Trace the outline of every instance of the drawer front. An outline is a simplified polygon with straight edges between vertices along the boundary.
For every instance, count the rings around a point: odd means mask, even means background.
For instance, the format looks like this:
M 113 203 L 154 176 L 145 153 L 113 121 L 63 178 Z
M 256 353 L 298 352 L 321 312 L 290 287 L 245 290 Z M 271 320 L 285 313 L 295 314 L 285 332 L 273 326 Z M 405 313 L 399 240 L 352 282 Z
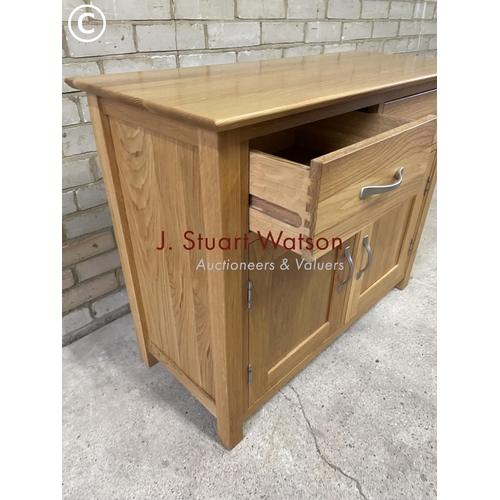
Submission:
M 431 146 L 434 138 L 436 121 L 435 117 L 429 116 L 331 154 L 324 157 L 313 160 L 311 168 L 321 169 L 321 178 L 315 218 L 314 238 L 348 237 L 363 226 L 372 222 L 381 215 L 414 194 L 423 184 Z M 363 188 L 365 197 L 360 197 Z M 397 174 L 402 167 L 402 175 Z
M 271 232 L 275 241 L 280 233 L 282 238 L 310 238 L 314 243 L 310 249 L 303 245 L 293 250 L 307 260 L 313 260 L 327 253 L 332 247 L 323 241 L 317 246 L 318 239 L 323 238 L 330 242 L 337 238 L 345 240 L 361 228 L 412 195 L 423 186 L 428 157 L 435 133 L 436 117 L 430 116 L 414 121 L 397 122 L 398 126 L 388 130 L 383 128 L 381 123 L 367 115 L 366 120 L 371 125 L 364 130 L 384 131 L 362 140 L 356 135 L 355 142 L 345 147 L 346 130 L 361 118 L 358 113 L 338 136 L 332 132 L 326 142 L 332 147 L 341 147 L 335 151 L 312 159 L 308 167 L 272 154 L 254 151 L 250 155 L 250 230 L 266 235 Z M 313 142 L 308 134 L 301 130 L 296 134 L 309 145 Z M 324 134 L 335 129 L 336 125 L 326 121 L 323 130 Z M 363 188 L 385 186 L 385 189 L 372 189 L 364 190 L 365 197 L 360 195 Z M 401 179 L 397 172 L 403 167 Z M 392 127 L 394 118 L 387 120 Z M 326 143 L 323 136 L 319 142 Z
M 383 109 L 383 113 L 389 115 L 412 119 L 418 119 L 431 114 L 437 115 L 437 91 L 435 90 L 385 103 Z

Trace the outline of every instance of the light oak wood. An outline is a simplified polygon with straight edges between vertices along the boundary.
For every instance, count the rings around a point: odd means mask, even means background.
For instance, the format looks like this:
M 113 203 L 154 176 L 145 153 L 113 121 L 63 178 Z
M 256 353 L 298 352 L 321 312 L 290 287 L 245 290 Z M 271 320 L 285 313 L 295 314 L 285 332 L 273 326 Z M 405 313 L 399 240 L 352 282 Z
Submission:
M 384 90 L 403 89 L 422 83 L 436 83 L 436 59 L 361 52 L 345 52 L 343 53 L 215 66 L 164 70 L 159 71 L 67 78 L 67 84 L 91 93 L 136 106 L 154 113 L 209 127 L 225 130 L 334 104 L 354 100 L 362 96 L 377 94 Z
M 319 108 L 271 119 L 242 127 L 240 133 L 242 139 L 252 139 L 261 137 L 265 135 L 318 121 L 361 109 L 372 113 L 374 108 L 381 108 L 380 113 L 383 113 L 382 109 L 385 102 L 428 91 L 436 88 L 436 79 L 427 81 L 420 82 L 404 88 L 393 87 L 388 90 L 384 90 L 379 93 L 371 93 L 359 96 L 354 100 L 344 101 Z
M 207 277 L 209 285 L 207 300 L 212 314 L 210 315 L 212 331 L 215 366 L 215 391 L 217 410 L 217 423 L 219 439 L 229 450 L 243 439 L 243 403 L 245 399 L 241 384 L 243 380 L 243 358 L 245 335 L 245 324 L 247 320 L 246 279 L 244 271 L 228 271 L 215 272 L 207 271 Z M 248 151 L 246 143 L 240 144 L 238 131 L 232 131 L 220 134 L 200 129 L 199 134 L 200 151 L 201 201 L 203 208 L 201 212 L 205 226 L 206 233 L 216 238 L 234 238 L 242 236 L 242 228 L 248 228 Z M 247 261 L 247 252 L 243 249 L 234 248 L 228 252 L 216 248 L 206 256 L 214 262 L 228 260 L 238 263 Z
M 358 236 L 354 276 L 347 308 L 346 319 L 348 321 L 370 307 L 374 300 L 379 298 L 396 285 L 404 274 L 406 266 L 410 236 L 418 218 L 418 206 L 421 196 L 413 196 L 391 209 L 373 223 L 361 229 Z M 373 254 L 371 265 L 358 279 L 358 272 L 366 267 L 368 256 L 363 241 L 366 235 Z
M 293 369 L 305 357 L 342 325 L 346 298 L 349 293 L 349 285 L 339 294 L 338 289 L 341 282 L 346 280 L 349 272 L 343 250 L 337 249 L 331 251 L 315 262 L 317 268 L 306 269 L 307 263 L 294 253 L 285 251 L 281 246 L 275 250 L 271 247 L 263 248 L 259 241 L 250 244 L 249 262 L 274 263 L 274 269 L 250 271 L 249 276 L 254 291 L 251 308 L 249 312 L 249 362 L 252 367 L 253 379 L 249 394 L 249 406 L 254 405 L 267 394 L 274 384 Z M 345 242 L 345 247 L 349 246 L 353 247 L 354 239 Z M 313 302 L 304 299 L 312 296 L 316 297 Z M 330 270 L 323 267 L 330 264 Z
M 416 256 L 416 249 L 418 248 L 423 231 L 425 223 L 437 181 L 437 152 L 435 149 L 431 154 L 429 161 L 430 166 L 428 178 L 428 185 L 424 191 L 424 199 L 421 210 L 413 237 L 413 249 L 408 259 L 404 276 L 400 283 L 395 286 L 402 290 L 407 286 L 411 277 L 411 273 Z
M 153 354 L 157 360 L 175 376 L 179 382 L 181 382 L 215 417 L 217 413 L 214 399 L 209 395 L 199 386 L 195 383 L 167 356 L 162 348 L 158 348 L 152 341 L 148 341 L 148 351 Z
M 429 152 L 435 133 L 435 117 L 431 116 L 410 122 L 391 117 L 367 113 L 350 113 L 296 129 L 293 147 L 272 154 L 252 150 L 250 154 L 250 194 L 259 200 L 265 200 L 266 204 L 250 199 L 250 230 L 266 235 L 269 231 L 295 238 L 301 235 L 305 238 L 345 239 L 351 236 L 350 228 L 359 228 L 371 218 L 377 217 L 419 189 L 423 181 Z M 359 194 L 362 187 L 392 183 L 395 172 L 400 167 L 404 167 L 404 181 L 397 190 L 361 200 Z M 301 249 L 297 248 L 297 253 L 307 260 L 312 260 L 325 254 L 329 249 Z M 324 155 L 314 158 L 317 151 L 332 151 Z M 296 161 L 310 162 L 309 167 Z
M 118 169 L 113 141 L 110 128 L 109 119 L 102 111 L 102 101 L 94 95 L 88 95 L 88 101 L 89 109 L 101 166 L 106 192 L 119 252 L 123 274 L 128 293 L 128 297 L 134 323 L 139 352 L 142 360 L 149 367 L 154 365 L 157 361 L 147 348 L 147 340 L 149 336 L 146 318 L 146 310 L 144 306 L 133 249 L 132 237 L 126 212 L 123 190 Z
M 417 119 L 432 114 L 437 116 L 437 91 L 433 90 L 424 93 L 388 102 L 383 105 L 383 113 L 390 115 L 412 119 Z
M 124 201 L 138 277 L 138 285 L 145 305 L 145 318 L 148 329 L 148 338 L 194 383 L 205 391 L 210 397 L 215 398 L 213 356 L 214 351 L 210 319 L 211 311 L 208 301 L 210 286 L 207 275 L 195 270 L 200 259 L 208 259 L 211 254 L 202 250 L 185 251 L 183 234 L 188 228 L 196 233 L 205 232 L 205 222 L 197 215 L 202 209 L 201 193 L 203 185 L 200 166 L 202 156 L 196 147 L 126 123 L 114 117 L 109 117 L 110 125 Z M 165 232 L 166 247 L 159 252 L 162 231 Z
M 159 361 L 216 417 L 220 441 L 230 450 L 243 438 L 243 421 L 394 286 L 406 287 L 431 197 L 423 193 L 429 177 L 431 194 L 436 178 L 434 162 L 427 159 L 435 153 L 435 116 L 428 116 L 436 85 L 435 59 L 382 54 L 346 53 L 283 60 L 69 79 L 68 83 L 88 92 L 91 116 L 141 356 L 147 366 Z M 248 271 L 245 265 L 253 261 L 279 262 L 302 257 L 282 247 L 264 249 L 254 228 L 292 238 L 308 234 L 333 239 L 333 247 L 304 256 L 321 262 L 342 263 L 343 269 L 327 271 Z M 239 238 L 249 233 L 250 247 L 184 250 L 182 244 L 186 229 L 210 238 Z M 388 183 L 397 166 L 405 166 L 403 185 L 393 192 L 359 201 L 361 185 Z M 371 268 L 357 281 L 356 274 L 366 263 L 363 235 L 368 234 L 375 252 Z M 208 263 L 227 261 L 243 265 L 236 270 L 210 271 L 196 268 L 201 259 Z M 353 280 L 339 293 L 339 286 L 348 276 L 345 246 L 350 246 L 355 267 Z M 253 282 L 252 308 L 248 309 L 247 279 Z M 253 366 L 253 384 L 248 386 L 248 364 Z M 157 251 L 164 230 L 166 249 Z M 406 253 L 413 237 L 413 253 Z

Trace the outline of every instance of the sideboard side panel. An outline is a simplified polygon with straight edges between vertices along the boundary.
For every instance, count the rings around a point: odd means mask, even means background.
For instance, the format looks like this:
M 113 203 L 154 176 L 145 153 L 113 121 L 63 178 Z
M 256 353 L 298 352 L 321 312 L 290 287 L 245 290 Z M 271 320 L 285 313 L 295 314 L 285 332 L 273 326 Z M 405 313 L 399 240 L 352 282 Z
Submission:
M 157 363 L 157 359 L 148 351 L 147 346 L 148 332 L 133 253 L 123 195 L 118 172 L 108 116 L 102 112 L 102 101 L 96 96 L 88 93 L 88 102 L 94 134 L 97 146 L 109 206 L 126 286 L 136 334 L 140 356 L 144 363 L 149 367 Z
M 183 246 L 190 243 L 185 239 L 185 231 L 204 234 L 201 199 L 200 157 L 198 147 L 122 120 L 110 115 L 109 121 L 127 218 L 139 285 L 143 298 L 144 316 L 147 327 L 150 350 L 213 412 L 215 396 L 213 377 L 213 358 L 212 337 L 208 299 L 209 285 L 206 273 L 196 271 L 200 259 L 207 259 L 206 250 L 188 250 Z

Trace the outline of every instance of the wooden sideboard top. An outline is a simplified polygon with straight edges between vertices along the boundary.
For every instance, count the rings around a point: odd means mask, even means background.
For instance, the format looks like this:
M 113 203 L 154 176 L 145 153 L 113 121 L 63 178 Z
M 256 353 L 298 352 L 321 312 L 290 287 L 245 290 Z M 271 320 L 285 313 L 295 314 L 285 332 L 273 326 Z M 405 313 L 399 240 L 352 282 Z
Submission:
M 341 53 L 232 64 L 69 78 L 65 81 L 72 87 L 113 100 L 127 103 L 157 114 L 221 130 L 226 130 L 322 107 L 385 91 L 400 89 L 426 83 L 435 84 L 437 80 L 437 64 L 435 58 L 360 52 L 343 52 Z

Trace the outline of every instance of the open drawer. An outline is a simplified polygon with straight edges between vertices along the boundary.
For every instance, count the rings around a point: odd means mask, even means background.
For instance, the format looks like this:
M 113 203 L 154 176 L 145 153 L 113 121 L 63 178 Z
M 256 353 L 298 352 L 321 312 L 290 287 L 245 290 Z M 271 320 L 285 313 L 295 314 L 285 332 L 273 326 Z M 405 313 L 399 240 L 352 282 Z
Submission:
M 274 241 L 299 254 L 306 260 L 313 260 L 330 251 L 336 238 L 345 240 L 362 227 L 372 222 L 385 212 L 416 193 L 423 184 L 430 149 L 435 133 L 436 117 L 432 115 L 414 121 L 375 113 L 352 112 L 255 139 L 250 143 L 250 229 L 265 238 L 272 232 Z M 292 238 L 283 245 L 285 238 Z

